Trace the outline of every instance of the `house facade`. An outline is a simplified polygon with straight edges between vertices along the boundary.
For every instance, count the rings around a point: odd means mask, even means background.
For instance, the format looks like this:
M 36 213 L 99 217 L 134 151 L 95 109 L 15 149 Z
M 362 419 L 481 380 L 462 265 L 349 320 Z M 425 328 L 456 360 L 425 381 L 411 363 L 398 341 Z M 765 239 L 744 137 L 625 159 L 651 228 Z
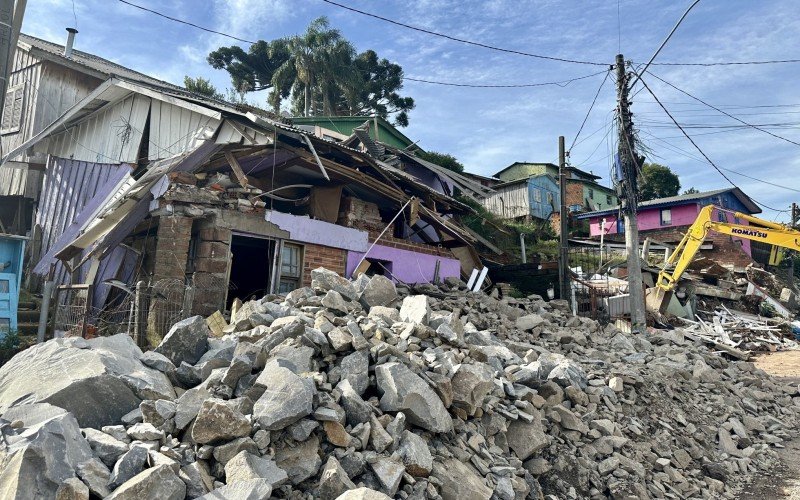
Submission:
M 748 221 L 735 218 L 731 212 L 739 212 L 747 214 L 756 214 L 762 211 L 757 204 L 738 188 L 730 188 L 656 199 L 640 203 L 637 212 L 637 220 L 641 240 L 650 237 L 665 243 L 678 243 L 687 229 L 695 220 L 701 208 L 708 205 L 714 205 L 725 210 L 714 210 L 713 217 L 719 221 L 748 225 Z M 706 252 L 720 262 L 738 265 L 745 265 L 751 262 L 752 251 L 750 240 L 712 233 L 707 240 L 714 248 Z M 618 207 L 581 214 L 576 218 L 589 221 L 590 238 L 599 239 L 602 234 L 605 239 L 616 240 L 624 238 L 624 224 Z
M 559 211 L 560 195 L 558 183 L 554 177 L 545 174 L 496 184 L 491 188 L 495 191 L 481 201 L 482 205 L 491 212 L 507 219 L 513 219 L 527 217 L 546 220 Z

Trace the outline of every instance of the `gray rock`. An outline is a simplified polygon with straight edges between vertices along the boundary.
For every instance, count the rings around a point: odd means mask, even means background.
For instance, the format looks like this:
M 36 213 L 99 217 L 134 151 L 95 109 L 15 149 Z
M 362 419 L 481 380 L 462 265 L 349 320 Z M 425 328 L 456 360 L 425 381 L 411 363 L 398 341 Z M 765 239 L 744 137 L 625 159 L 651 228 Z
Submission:
M 561 405 L 555 405 L 552 410 L 559 414 L 561 427 L 565 429 L 577 431 L 583 434 L 589 433 L 589 427 L 578 417 L 570 410 Z
M 3 418 L 9 421 L 19 421 L 24 425 L 13 439 L 9 435 L 0 440 L 0 461 L 0 497 L 12 499 L 25 499 L 54 498 L 60 484 L 70 478 L 75 477 L 75 465 L 92 459 L 91 448 L 82 435 L 75 418 L 61 409 L 47 404 L 33 404 L 16 407 L 4 413 Z
M 245 481 L 237 481 L 236 483 L 220 487 L 199 498 L 199 500 L 262 500 L 270 498 L 272 492 L 272 488 L 266 479 L 253 479 Z
M 466 411 L 468 415 L 473 415 L 477 408 L 481 407 L 485 396 L 494 388 L 494 378 L 493 371 L 486 365 L 482 363 L 476 363 L 474 364 L 463 364 L 459 366 L 451 380 L 453 395 L 453 404 L 461 407 Z
M 378 453 L 383 453 L 393 442 L 393 438 L 384 428 L 378 419 L 373 415 L 370 421 L 370 443 L 373 449 Z
M 241 452 L 246 451 L 254 455 L 259 453 L 257 444 L 250 437 L 242 437 L 231 441 L 222 445 L 215 447 L 213 451 L 213 458 L 219 463 L 223 465 L 227 464 L 232 459 Z
M 202 316 L 194 316 L 174 324 L 154 352 L 165 355 L 175 366 L 179 366 L 183 361 L 193 365 L 199 361 L 208 348 L 208 338 L 211 332 Z
M 123 454 L 128 451 L 128 445 L 103 432 L 90 428 L 83 428 L 82 432 L 93 451 L 96 456 L 101 459 L 104 464 L 112 468 L 119 457 Z
M 179 430 L 186 428 L 197 416 L 204 401 L 212 398 L 212 394 L 203 387 L 195 387 L 184 392 L 177 401 L 176 413 L 174 417 L 175 427 Z
M 341 375 L 341 380 L 348 380 L 353 388 L 359 396 L 364 394 L 369 384 L 368 370 L 369 366 L 369 352 L 365 350 L 353 352 L 342 358 L 340 363 Z
M 384 276 L 376 275 L 371 278 L 361 294 L 360 299 L 361 304 L 368 310 L 376 306 L 388 306 L 398 299 L 397 291 L 393 282 Z
M 390 500 L 392 498 L 382 493 L 365 487 L 359 488 L 348 491 L 336 498 L 336 500 Z
M 56 493 L 55 500 L 89 500 L 89 488 L 79 479 L 74 477 L 65 480 L 58 489 Z
M 395 458 L 391 457 L 383 457 L 379 456 L 375 461 L 369 463 L 371 469 L 381 484 L 383 492 L 393 497 L 397 491 L 401 482 L 405 468 L 402 462 Z
M 293 440 L 301 442 L 304 441 L 309 438 L 309 437 L 314 430 L 320 426 L 319 422 L 304 418 L 289 427 L 288 431 Z
M 394 412 L 402 411 L 410 423 L 431 431 L 443 433 L 452 431 L 453 425 L 451 418 L 441 400 L 426 383 L 403 364 L 393 362 L 380 365 L 375 368 L 378 389 L 382 394 L 380 405 L 382 410 Z
M 369 422 L 373 412 L 373 408 L 369 403 L 365 402 L 353 388 L 349 380 L 344 380 L 336 386 L 342 395 L 340 402 L 345 411 L 347 423 L 354 426 L 360 423 L 364 423 Z
M 109 488 L 113 490 L 138 474 L 143 470 L 148 457 L 148 449 L 143 446 L 137 445 L 133 445 L 130 450 L 120 457 L 114 466 L 108 484 Z
M 515 325 L 517 329 L 525 331 L 531 330 L 542 324 L 544 320 L 540 315 L 536 314 L 531 314 L 517 318 Z
M 352 482 L 338 461 L 334 456 L 330 456 L 322 471 L 317 489 L 317 497 L 323 500 L 334 500 L 348 490 L 356 489 L 356 485 Z
M 332 311 L 340 312 L 343 315 L 347 314 L 349 310 L 348 304 L 340 293 L 334 290 L 329 290 L 323 298 L 321 302 L 322 302 L 322 306 Z
M 407 430 L 402 433 L 402 440 L 399 449 L 399 453 L 403 460 L 406 472 L 415 477 L 428 477 L 431 472 L 433 464 L 433 459 L 427 443 L 423 438 Z
M 521 420 L 512 421 L 508 426 L 506 437 L 508 444 L 520 460 L 525 460 L 544 448 L 549 445 L 550 439 L 544 432 L 541 422 L 541 418 L 538 411 L 531 410 L 535 412 L 532 422 L 528 423 Z
M 158 429 L 150 423 L 137 423 L 130 427 L 127 431 L 128 436 L 135 440 L 146 441 L 151 441 L 163 439 L 165 435 L 163 430 Z
M 183 500 L 186 495 L 186 486 L 170 466 L 162 465 L 143 471 L 120 485 L 106 500 L 141 500 L 145 499 L 162 500 Z
M 139 362 L 142 353 L 128 334 L 86 340 L 79 338 L 54 339 L 22 351 L 0 368 L 0 414 L 13 405 L 28 403 L 49 403 L 71 412 L 82 427 L 98 428 L 119 423 L 122 416 L 137 408 L 142 399 L 174 399 L 175 393 L 166 375 Z
M 176 367 L 169 358 L 155 351 L 147 351 L 142 354 L 139 359 L 144 365 L 157 370 L 163 373 L 168 374 L 175 373 Z
M 191 435 L 194 442 L 202 444 L 209 443 L 213 444 L 222 441 L 228 441 L 235 438 L 249 436 L 252 427 L 248 418 L 222 400 L 216 399 L 208 399 L 202 403 L 192 429 Z
M 442 462 L 435 462 L 433 468 L 433 474 L 441 483 L 440 494 L 444 500 L 461 500 L 465 499 L 476 500 L 489 500 L 493 493 L 491 489 L 486 486 L 483 480 L 474 470 L 471 466 L 456 459 L 448 459 Z
M 278 487 L 288 482 L 288 475 L 284 470 L 278 467 L 274 461 L 267 458 L 263 458 L 245 451 L 242 451 L 225 464 L 225 469 L 226 483 L 231 484 L 238 481 L 242 481 L 260 478 L 268 480 L 273 489 Z
M 418 324 L 427 325 L 431 311 L 427 296 L 423 295 L 415 295 L 413 296 L 407 296 L 403 301 L 400 310 L 400 317 L 401 321 Z
M 277 465 L 287 473 L 292 484 L 296 485 L 304 481 L 317 473 L 322 463 L 319 454 L 320 442 L 316 436 L 312 436 L 310 439 L 293 447 L 286 445 L 276 450 L 275 459 Z
M 77 465 L 76 470 L 78 477 L 89 487 L 90 493 L 103 499 L 110 494 L 108 487 L 111 473 L 107 467 L 97 458 L 93 458 Z
M 336 352 L 340 352 L 348 350 L 352 347 L 352 336 L 348 333 L 339 328 L 334 328 L 329 332 L 327 334 L 328 340 L 331 346 Z
M 125 443 L 129 443 L 130 439 L 127 433 L 124 425 L 112 425 L 110 426 L 103 426 L 101 429 L 103 432 L 111 436 L 116 439 Z
M 180 471 L 179 476 L 186 486 L 186 496 L 191 499 L 201 497 L 213 489 L 214 485 L 214 477 L 212 476 L 208 466 L 205 461 L 199 460 L 182 466 Z
M 336 273 L 327 269 L 321 267 L 316 269 L 312 270 L 311 275 L 312 280 L 311 287 L 325 291 L 334 290 L 349 300 L 356 300 L 357 296 L 357 292 L 355 286 L 348 280 L 340 276 Z
M 399 312 L 396 308 L 391 307 L 377 306 L 373 306 L 369 308 L 368 317 L 372 319 L 379 319 L 384 321 L 387 325 L 391 326 L 392 324 L 400 321 L 400 317 Z
M 269 362 L 258 378 L 257 383 L 267 388 L 265 393 L 256 401 L 253 411 L 253 415 L 258 421 L 262 428 L 269 430 L 279 430 L 312 413 L 313 409 L 312 405 L 314 392 L 314 384 L 311 379 L 300 377 L 287 368 L 279 366 L 277 362 Z

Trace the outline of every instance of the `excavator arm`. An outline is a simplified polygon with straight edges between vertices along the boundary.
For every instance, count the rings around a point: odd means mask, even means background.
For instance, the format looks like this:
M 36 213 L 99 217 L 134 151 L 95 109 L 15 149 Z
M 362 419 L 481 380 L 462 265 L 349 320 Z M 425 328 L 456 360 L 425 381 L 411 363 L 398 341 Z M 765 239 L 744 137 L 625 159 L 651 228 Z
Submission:
M 664 268 L 659 274 L 656 286 L 665 292 L 672 291 L 680 278 L 697 253 L 710 231 L 769 244 L 775 247 L 781 247 L 800 251 L 800 231 L 790 229 L 783 225 L 738 212 L 734 212 L 733 216 L 738 219 L 746 220 L 754 225 L 747 225 L 714 221 L 712 216 L 715 206 L 709 205 L 702 208 L 695 221 L 689 228 L 683 239 L 669 257 Z M 665 268 L 674 264 L 674 269 L 670 272 Z

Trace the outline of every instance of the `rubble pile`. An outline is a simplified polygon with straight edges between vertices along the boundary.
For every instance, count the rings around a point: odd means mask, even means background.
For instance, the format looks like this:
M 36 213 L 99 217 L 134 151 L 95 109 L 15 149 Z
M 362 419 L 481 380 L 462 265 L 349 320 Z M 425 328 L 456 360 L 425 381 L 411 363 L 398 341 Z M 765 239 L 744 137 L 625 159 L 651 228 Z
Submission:
M 782 386 L 746 361 L 733 361 L 684 337 L 680 329 L 636 336 L 569 314 L 566 301 L 544 301 L 539 297 L 501 300 L 469 292 L 459 280 L 448 279 L 441 287 L 398 288 L 383 275 L 348 281 L 325 269 L 313 270 L 311 287 L 242 304 L 220 336 L 214 338 L 202 317 L 179 321 L 155 350 L 142 353 L 127 335 L 93 339 L 56 339 L 24 351 L 0 369 L 0 498 L 225 499 L 289 498 L 351 499 L 412 498 L 472 499 L 577 498 L 730 498 L 752 473 L 775 465 L 774 449 L 792 437 L 800 401 L 797 386 Z

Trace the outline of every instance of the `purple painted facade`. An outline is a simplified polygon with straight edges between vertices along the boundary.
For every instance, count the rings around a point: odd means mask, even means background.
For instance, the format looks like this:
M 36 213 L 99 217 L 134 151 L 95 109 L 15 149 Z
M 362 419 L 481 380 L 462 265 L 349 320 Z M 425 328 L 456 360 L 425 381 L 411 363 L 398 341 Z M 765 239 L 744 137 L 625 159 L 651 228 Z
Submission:
M 383 261 L 394 279 L 408 284 L 432 282 L 435 274 L 436 262 L 440 261 L 439 274 L 439 280 L 449 277 L 460 277 L 461 268 L 460 263 L 457 259 L 420 253 L 379 245 L 375 245 L 368 253 L 368 258 Z M 347 256 L 346 271 L 346 276 L 351 277 L 365 253 L 349 251 Z
M 281 229 L 289 232 L 291 240 L 304 243 L 310 243 L 353 251 L 366 251 L 368 247 L 368 232 L 306 217 L 268 210 L 265 214 L 265 220 L 276 225 Z

